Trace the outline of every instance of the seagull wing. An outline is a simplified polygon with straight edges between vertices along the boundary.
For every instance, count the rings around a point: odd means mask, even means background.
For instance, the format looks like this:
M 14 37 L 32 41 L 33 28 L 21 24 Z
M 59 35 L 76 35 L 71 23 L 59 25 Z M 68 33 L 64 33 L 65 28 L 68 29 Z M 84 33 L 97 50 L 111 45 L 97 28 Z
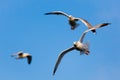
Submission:
M 59 54 L 61 55 L 59 55 L 54 68 L 53 75 L 54 75 L 58 67 L 58 66 L 60 63 L 64 55 L 70 51 L 74 50 L 76 48 L 74 46 L 70 48 L 66 50 L 65 50 L 61 53 Z
M 104 23 L 100 24 L 97 25 L 93 27 L 95 28 L 95 29 L 103 27 L 111 24 L 112 23 Z
M 85 31 L 83 32 L 81 37 L 80 37 L 79 41 L 82 43 L 85 36 L 88 31 L 88 30 Z M 89 30 L 90 31 L 90 28 Z
M 44 14 L 46 15 L 54 14 L 59 15 L 63 15 L 67 17 L 69 17 L 69 15 L 61 11 L 55 11 L 46 13 Z
M 30 64 L 32 60 L 32 56 L 30 55 L 28 55 L 27 58 L 28 64 Z
M 92 28 L 87 30 L 83 32 L 82 36 L 80 38 L 80 42 L 83 42 L 83 38 L 84 38 L 86 33 L 90 31 L 95 30 L 98 28 L 100 28 L 108 25 L 112 23 L 103 23 L 98 25 L 97 24 L 94 28 L 93 26 Z
M 90 29 L 92 28 L 92 25 L 86 20 L 82 18 L 77 18 L 83 23 Z M 96 30 L 90 30 L 94 33 L 96 33 Z

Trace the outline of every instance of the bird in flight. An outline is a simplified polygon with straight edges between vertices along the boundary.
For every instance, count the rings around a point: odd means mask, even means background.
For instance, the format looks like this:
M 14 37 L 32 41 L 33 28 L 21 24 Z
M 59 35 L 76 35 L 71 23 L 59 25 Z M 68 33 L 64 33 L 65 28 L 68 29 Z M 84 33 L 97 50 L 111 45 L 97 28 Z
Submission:
M 60 11 L 55 11 L 51 12 L 45 13 L 45 15 L 52 15 L 50 14 L 55 15 L 62 15 L 67 17 L 68 19 L 68 21 L 71 27 L 71 30 L 73 30 L 77 27 L 80 25 L 76 22 L 78 21 L 82 21 L 81 22 L 86 25 L 86 27 L 88 27 L 90 29 L 93 27 L 95 26 L 93 26 L 86 20 L 82 18 L 77 18 L 64 12 Z M 96 33 L 96 30 L 91 30 L 93 33 Z
M 28 65 L 29 64 L 30 64 L 32 60 L 32 56 L 28 53 L 24 53 L 21 51 L 19 52 L 18 52 L 14 54 L 10 55 L 13 57 L 16 57 L 16 59 L 20 59 L 27 58 Z
M 68 14 L 61 11 L 54 11 L 52 12 L 45 13 L 45 15 L 49 15 L 53 14 L 54 15 L 62 15 L 67 17 L 70 25 L 71 26 L 71 30 L 73 30 L 80 25 L 77 23 L 76 23 L 79 19 L 76 18 L 71 15 Z
M 60 53 L 57 60 L 53 71 L 53 75 L 54 75 L 62 59 L 64 55 L 73 50 L 77 50 L 80 51 L 81 54 L 85 54 L 88 55 L 90 53 L 89 48 L 89 43 L 83 43 L 83 40 L 87 32 L 91 31 L 92 30 L 97 30 L 95 29 L 100 28 L 108 25 L 111 23 L 102 23 L 104 24 L 100 24 L 90 29 L 84 31 L 81 36 L 79 40 L 73 43 L 73 46 L 65 50 Z

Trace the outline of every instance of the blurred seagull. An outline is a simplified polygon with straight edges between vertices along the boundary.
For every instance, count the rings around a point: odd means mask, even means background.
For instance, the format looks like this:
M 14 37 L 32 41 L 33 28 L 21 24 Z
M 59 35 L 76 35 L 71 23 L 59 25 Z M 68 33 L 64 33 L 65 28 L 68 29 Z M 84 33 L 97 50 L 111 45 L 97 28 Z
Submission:
M 86 33 L 92 30 L 94 30 L 98 28 L 102 28 L 101 27 L 109 25 L 111 23 L 102 23 L 104 24 L 100 24 L 94 27 L 83 32 L 83 33 L 79 40 L 73 43 L 73 46 L 61 52 L 60 55 L 59 55 L 54 68 L 53 75 L 54 75 L 58 67 L 58 66 L 60 63 L 64 55 L 73 50 L 77 50 L 80 51 L 81 54 L 85 54 L 88 55 L 90 53 L 89 48 L 89 44 L 87 43 L 84 44 L 83 42 L 84 36 L 85 38 Z
M 20 59 L 27 58 L 28 65 L 29 64 L 30 64 L 32 60 L 32 56 L 28 53 L 24 53 L 22 51 L 18 52 L 15 54 L 10 55 L 13 57 L 16 57 L 16 59 Z
M 78 26 L 80 25 L 77 23 L 76 23 L 79 19 L 74 17 L 71 15 L 69 15 L 61 11 L 55 11 L 51 12 L 45 13 L 45 15 L 55 14 L 56 15 L 62 15 L 68 17 L 69 24 L 71 25 L 71 30 L 73 30 Z

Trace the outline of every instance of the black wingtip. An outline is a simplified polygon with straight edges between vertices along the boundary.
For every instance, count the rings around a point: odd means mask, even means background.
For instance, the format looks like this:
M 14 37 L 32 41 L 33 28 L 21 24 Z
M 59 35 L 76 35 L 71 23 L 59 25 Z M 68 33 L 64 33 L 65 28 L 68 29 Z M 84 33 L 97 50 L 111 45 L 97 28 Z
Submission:
M 112 23 L 105 23 L 106 25 L 110 25 Z
M 27 55 L 27 60 L 29 65 L 30 65 L 32 60 L 32 56 L 30 54 L 28 57 Z
M 103 23 L 102 27 L 103 26 L 106 26 L 112 24 L 110 23 Z
M 32 62 L 28 62 L 29 66 L 31 63 Z
M 49 15 L 49 13 L 44 13 L 44 15 Z
M 107 23 L 105 24 L 110 25 L 112 23 Z
M 56 70 L 53 71 L 53 77 L 55 74 Z

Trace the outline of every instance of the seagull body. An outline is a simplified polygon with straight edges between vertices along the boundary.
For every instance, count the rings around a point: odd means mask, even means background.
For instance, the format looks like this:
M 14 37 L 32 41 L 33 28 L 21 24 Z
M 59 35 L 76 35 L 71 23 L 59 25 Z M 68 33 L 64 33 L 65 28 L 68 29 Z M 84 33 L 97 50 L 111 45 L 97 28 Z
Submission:
M 77 23 L 76 22 L 76 21 L 80 20 L 76 18 L 71 15 L 65 13 L 61 11 L 54 11 L 52 12 L 45 13 L 45 15 L 55 14 L 56 15 L 62 15 L 67 17 L 70 25 L 71 25 L 71 30 L 73 30 L 80 25 Z
M 15 55 L 16 59 L 20 59 L 27 58 L 28 65 L 29 64 L 30 64 L 32 60 L 32 56 L 28 53 L 24 53 L 20 51 L 21 52 L 19 52 L 10 56 L 14 57 Z
M 61 52 L 60 55 L 59 55 L 54 68 L 53 75 L 54 75 L 58 67 L 58 66 L 60 63 L 64 55 L 73 50 L 77 50 L 80 51 L 81 54 L 85 54 L 88 55 L 90 53 L 89 48 L 89 43 L 83 43 L 83 40 L 87 32 L 94 30 L 97 30 L 95 29 L 100 28 L 108 25 L 111 23 L 102 23 L 104 24 L 100 24 L 94 27 L 83 32 L 83 33 L 79 40 L 73 43 L 73 46 Z
M 74 46 L 76 50 L 80 51 L 80 55 L 81 54 L 85 53 L 87 56 L 90 52 L 89 49 L 89 45 L 86 44 L 88 43 L 84 44 L 79 41 L 76 42 L 74 42 Z

